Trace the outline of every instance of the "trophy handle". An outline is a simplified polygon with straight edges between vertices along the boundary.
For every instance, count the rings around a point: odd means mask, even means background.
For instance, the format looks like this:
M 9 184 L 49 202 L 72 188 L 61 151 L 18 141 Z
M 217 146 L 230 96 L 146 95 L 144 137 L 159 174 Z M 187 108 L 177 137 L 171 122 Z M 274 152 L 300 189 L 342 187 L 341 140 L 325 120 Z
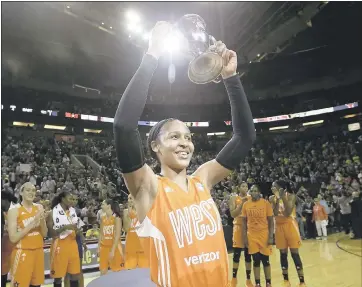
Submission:
M 211 35 L 209 35 L 209 48 L 211 45 L 215 45 L 216 47 L 217 40 Z M 220 83 L 222 80 L 222 78 L 220 74 L 216 79 L 211 82 L 217 83 Z

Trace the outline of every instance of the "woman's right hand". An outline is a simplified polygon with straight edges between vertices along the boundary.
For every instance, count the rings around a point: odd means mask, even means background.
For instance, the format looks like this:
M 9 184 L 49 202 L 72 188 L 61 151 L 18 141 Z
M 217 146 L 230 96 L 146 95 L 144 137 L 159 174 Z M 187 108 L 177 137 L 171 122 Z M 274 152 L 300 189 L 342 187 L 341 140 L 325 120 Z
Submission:
M 164 51 L 164 42 L 166 38 L 172 31 L 172 24 L 169 23 L 164 21 L 158 21 L 152 30 L 151 33 L 147 55 L 148 53 L 157 59 L 159 59 L 162 54 Z

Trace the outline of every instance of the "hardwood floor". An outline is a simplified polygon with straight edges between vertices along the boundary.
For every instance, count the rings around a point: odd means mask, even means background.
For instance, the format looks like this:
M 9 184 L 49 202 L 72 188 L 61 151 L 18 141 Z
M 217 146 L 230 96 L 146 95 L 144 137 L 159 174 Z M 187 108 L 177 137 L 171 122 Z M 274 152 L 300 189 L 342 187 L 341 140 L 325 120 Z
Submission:
M 362 263 L 362 258 L 347 252 L 339 248 L 335 243 L 339 240 L 339 245 L 347 246 L 357 254 L 357 250 L 361 255 L 362 247 L 362 240 L 350 240 L 346 235 L 338 234 L 329 236 L 327 241 L 305 240 L 300 250 L 300 253 L 304 268 L 305 277 L 305 281 L 308 287 L 362 287 L 361 277 Z M 280 266 L 279 252 L 275 247 L 270 261 L 272 269 L 272 287 L 281 287 L 283 282 Z M 289 276 L 292 286 L 297 286 L 298 279 L 293 260 L 289 255 L 288 259 L 289 265 Z M 244 287 L 245 277 L 245 271 L 244 264 L 240 265 L 238 275 L 238 287 Z M 264 275 L 261 270 L 262 286 L 265 286 Z M 232 254 L 229 259 L 232 260 Z
M 303 262 L 305 274 L 305 280 L 308 287 L 362 287 L 361 275 L 362 265 L 362 258 L 357 255 L 362 255 L 362 240 L 351 240 L 346 236 L 341 233 L 329 236 L 327 241 L 307 240 L 303 241 L 303 245 L 300 250 L 301 257 Z M 279 251 L 274 248 L 273 253 L 270 260 L 272 269 L 272 283 L 273 287 L 281 287 L 283 279 L 280 268 Z M 292 286 L 297 286 L 298 279 L 292 258 L 288 256 L 289 266 L 289 276 Z M 245 268 L 243 262 L 243 256 L 242 254 L 238 275 L 238 287 L 244 287 L 245 277 Z M 91 274 L 87 274 L 85 280 L 86 284 L 98 277 Z M 261 270 L 262 286 L 265 286 L 263 270 Z M 230 254 L 230 269 L 232 269 L 232 254 Z M 345 251 L 347 251 L 358 254 L 354 255 Z M 45 285 L 51 287 L 53 284 Z M 253 274 L 251 279 L 254 281 Z M 337 246 L 337 240 L 339 247 Z

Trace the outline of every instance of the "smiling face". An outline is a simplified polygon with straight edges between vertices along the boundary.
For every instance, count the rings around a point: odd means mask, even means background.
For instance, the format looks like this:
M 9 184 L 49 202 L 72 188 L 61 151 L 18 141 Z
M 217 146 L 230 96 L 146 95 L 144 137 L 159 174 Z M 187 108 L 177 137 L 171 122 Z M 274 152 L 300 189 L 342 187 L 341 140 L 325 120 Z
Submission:
M 174 121 L 167 122 L 162 128 L 158 136 L 157 140 L 151 143 L 152 150 L 156 153 L 161 164 L 170 168 L 177 171 L 182 171 L 188 167 L 194 151 L 194 146 L 192 142 L 190 130 L 188 128 L 184 123 L 178 120 L 172 120 Z
M 35 186 L 30 183 L 25 183 L 20 194 L 22 196 L 23 200 L 24 201 L 33 202 L 36 196 L 36 190 Z

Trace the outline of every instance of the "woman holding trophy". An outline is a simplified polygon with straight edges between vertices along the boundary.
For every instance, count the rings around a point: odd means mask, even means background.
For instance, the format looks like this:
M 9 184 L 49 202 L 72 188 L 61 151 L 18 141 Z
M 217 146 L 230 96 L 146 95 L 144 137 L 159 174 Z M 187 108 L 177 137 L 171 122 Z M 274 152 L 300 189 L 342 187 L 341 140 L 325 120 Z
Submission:
M 176 119 L 165 119 L 153 126 L 148 136 L 148 147 L 152 155 L 161 164 L 161 172 L 158 176 L 145 162 L 141 140 L 138 130 L 138 121 L 145 107 L 150 83 L 164 48 L 164 40 L 173 28 L 171 24 L 164 22 L 158 22 L 151 33 L 148 50 L 137 71 L 128 85 L 120 101 L 114 120 L 114 132 L 117 155 L 122 174 L 133 198 L 139 221 L 136 226 L 136 230 L 150 264 L 151 280 L 158 286 L 218 286 L 230 286 L 229 275 L 228 256 L 219 212 L 210 194 L 210 189 L 230 174 L 247 154 L 256 138 L 255 129 L 249 105 L 239 78 L 236 72 L 237 66 L 237 56 L 235 52 L 227 49 L 223 43 L 217 42 L 212 48 L 214 52 L 222 61 L 221 74 L 230 100 L 233 130 L 233 136 L 214 160 L 204 163 L 192 176 L 187 176 L 186 171 L 194 150 L 190 131 L 184 123 Z M 136 278 L 133 286 L 138 286 Z

